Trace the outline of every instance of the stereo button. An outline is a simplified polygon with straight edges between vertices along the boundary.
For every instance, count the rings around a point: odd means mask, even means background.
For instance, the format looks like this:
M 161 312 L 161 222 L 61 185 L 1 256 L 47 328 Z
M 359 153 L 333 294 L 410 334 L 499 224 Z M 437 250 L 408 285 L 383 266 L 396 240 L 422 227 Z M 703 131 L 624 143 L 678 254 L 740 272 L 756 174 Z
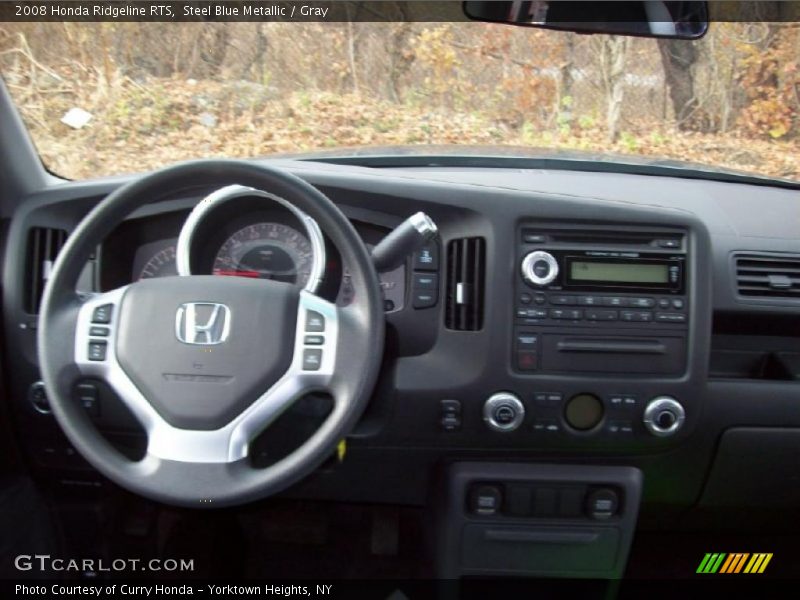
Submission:
M 576 304 L 576 297 L 565 295 L 550 295 L 550 303 L 554 305 L 567 306 L 571 306 Z
M 652 308 L 655 306 L 655 302 L 653 298 L 631 298 L 627 300 L 629 306 L 635 308 Z
M 606 306 L 620 307 L 624 307 L 628 306 L 628 298 L 622 297 L 602 297 L 603 305 Z
M 538 361 L 536 351 L 524 350 L 526 351 L 517 351 L 516 356 L 517 368 L 521 371 L 531 371 L 536 370 Z
M 538 337 L 536 334 L 528 333 L 521 333 L 517 335 L 517 346 L 520 350 L 527 349 L 534 349 L 537 347 Z
M 525 234 L 523 239 L 525 243 L 532 244 L 538 244 L 546 242 L 546 236 L 539 234 Z
M 551 309 L 549 314 L 551 318 L 555 319 L 570 320 L 578 320 L 582 318 L 582 311 L 573 309 Z
M 616 321 L 618 318 L 618 312 L 613 310 L 586 310 L 585 315 L 587 320 L 594 321 Z
M 644 311 L 621 311 L 620 315 L 621 321 L 632 322 L 652 322 L 652 313 Z
M 656 313 L 656 321 L 660 323 L 673 323 L 680 324 L 686 322 L 686 315 L 681 313 Z

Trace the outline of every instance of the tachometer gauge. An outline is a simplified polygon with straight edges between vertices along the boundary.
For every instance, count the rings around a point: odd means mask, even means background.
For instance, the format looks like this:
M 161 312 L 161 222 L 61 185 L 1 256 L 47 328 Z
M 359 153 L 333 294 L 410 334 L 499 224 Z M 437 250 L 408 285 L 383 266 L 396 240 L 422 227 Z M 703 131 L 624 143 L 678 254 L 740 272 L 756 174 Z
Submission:
M 217 252 L 212 269 L 213 275 L 236 276 L 276 280 L 305 286 L 310 277 L 313 261 L 313 252 L 311 244 L 307 237 L 292 227 L 277 223 L 256 223 L 245 227 L 237 231 L 226 240 Z
M 137 279 L 153 278 L 171 276 L 177 275 L 176 258 L 176 248 L 173 244 L 162 249 L 152 256 L 144 265 L 140 271 Z

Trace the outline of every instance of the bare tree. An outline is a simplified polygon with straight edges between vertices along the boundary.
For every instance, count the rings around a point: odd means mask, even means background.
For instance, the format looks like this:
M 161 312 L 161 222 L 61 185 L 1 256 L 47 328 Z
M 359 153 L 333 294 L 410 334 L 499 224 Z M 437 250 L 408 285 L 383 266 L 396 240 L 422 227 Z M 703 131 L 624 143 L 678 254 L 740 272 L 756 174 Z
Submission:
M 698 128 L 697 110 L 698 106 L 697 97 L 695 93 L 694 68 L 697 58 L 697 52 L 694 43 L 685 40 L 665 39 L 658 39 L 658 48 L 661 56 L 665 80 L 668 89 L 677 127 L 682 130 Z
M 630 44 L 630 38 L 617 36 L 603 36 L 600 42 L 600 52 L 599 57 L 602 82 L 606 100 L 606 115 L 607 137 L 610 142 L 615 142 L 619 136 L 619 123 L 621 110 L 624 98 L 624 80 L 626 60 Z

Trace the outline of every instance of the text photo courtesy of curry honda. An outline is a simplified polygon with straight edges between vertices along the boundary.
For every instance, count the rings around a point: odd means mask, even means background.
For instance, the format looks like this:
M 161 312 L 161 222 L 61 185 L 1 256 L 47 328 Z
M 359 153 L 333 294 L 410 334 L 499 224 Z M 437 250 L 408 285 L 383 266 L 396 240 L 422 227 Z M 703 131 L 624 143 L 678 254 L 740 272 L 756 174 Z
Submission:
M 5 597 L 284 597 L 402 599 L 502 597 L 794 597 L 800 554 L 800 1 L 577 0 L 525 1 L 0 0 L 0 596 Z

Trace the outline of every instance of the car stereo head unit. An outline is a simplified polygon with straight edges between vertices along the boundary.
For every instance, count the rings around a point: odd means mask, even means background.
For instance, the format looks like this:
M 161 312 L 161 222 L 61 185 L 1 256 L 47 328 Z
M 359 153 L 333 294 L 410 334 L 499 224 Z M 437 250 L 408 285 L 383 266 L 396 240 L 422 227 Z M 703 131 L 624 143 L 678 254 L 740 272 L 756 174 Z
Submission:
M 685 256 L 660 253 L 561 249 L 557 250 L 536 250 L 525 255 L 521 263 L 521 275 L 525 282 L 534 289 L 597 292 L 629 292 L 682 294 L 684 290 L 684 274 Z

